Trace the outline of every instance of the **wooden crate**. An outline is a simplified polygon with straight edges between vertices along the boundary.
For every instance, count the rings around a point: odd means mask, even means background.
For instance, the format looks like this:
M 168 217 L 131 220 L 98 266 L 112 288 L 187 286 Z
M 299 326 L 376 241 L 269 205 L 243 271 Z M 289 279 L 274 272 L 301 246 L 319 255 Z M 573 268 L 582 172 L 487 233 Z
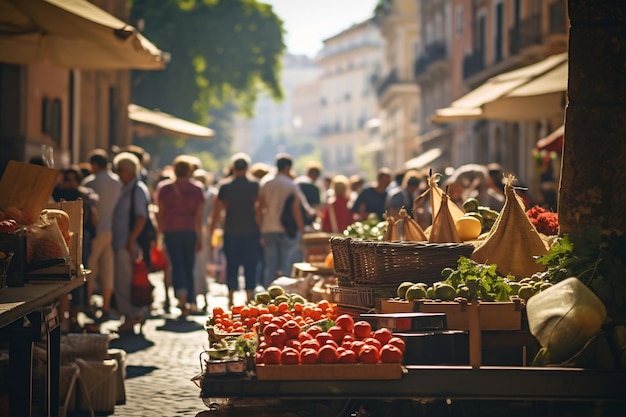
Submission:
M 433 313 L 445 313 L 448 326 L 449 329 L 460 330 L 469 330 L 469 317 L 468 308 L 472 303 L 466 303 L 439 301 L 421 300 L 414 301 L 398 300 L 390 299 L 388 300 L 381 300 L 380 311 L 384 313 L 420 312 Z M 481 330 L 521 330 L 522 308 L 522 304 L 520 300 L 505 302 L 479 302 L 479 317 Z
M 403 371 L 401 364 L 359 364 L 322 364 L 300 365 L 268 365 L 260 364 L 256 365 L 256 369 L 257 379 L 262 380 L 382 380 L 401 379 Z

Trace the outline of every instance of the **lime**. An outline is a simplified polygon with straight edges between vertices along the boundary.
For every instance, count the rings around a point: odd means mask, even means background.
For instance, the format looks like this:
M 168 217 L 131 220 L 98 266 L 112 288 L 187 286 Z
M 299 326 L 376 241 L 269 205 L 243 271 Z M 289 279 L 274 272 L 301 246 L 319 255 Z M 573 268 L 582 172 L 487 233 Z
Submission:
M 466 286 L 462 286 L 458 288 L 457 289 L 457 296 L 460 297 L 468 299 L 470 298 L 471 293 L 468 287 Z
M 278 296 L 274 298 L 274 303 L 277 305 L 281 303 L 282 302 L 290 303 L 291 301 L 291 300 L 288 296 L 284 295 L 278 295 Z
M 479 202 L 476 198 L 470 197 L 463 204 L 463 208 L 465 212 L 475 212 L 477 211 L 479 206 Z
M 405 294 L 405 298 L 410 301 L 411 300 L 416 300 L 420 299 L 425 298 L 427 294 L 421 286 L 417 285 L 413 285 L 407 289 Z
M 543 291 L 551 287 L 552 287 L 553 284 L 549 282 L 543 282 L 540 286 L 540 291 Z
M 269 293 L 267 292 L 259 292 L 261 293 L 257 293 L 255 297 L 255 302 L 256 300 L 257 304 L 267 304 L 271 301 L 271 297 Z
M 405 298 L 405 295 L 407 291 L 410 287 L 414 285 L 412 282 L 404 282 L 400 284 L 397 289 L 397 296 L 401 298 Z
M 436 292 L 434 288 L 433 287 L 429 287 L 426 292 L 426 298 L 431 299 L 435 299 L 436 297 Z
M 529 285 L 522 285 L 519 289 L 518 293 L 518 297 L 527 300 L 532 297 L 535 293 L 533 286 Z
M 285 293 L 283 288 L 277 285 L 273 285 L 268 288 L 267 291 L 272 298 L 275 298 L 280 295 L 284 295 L 284 293 Z
M 437 287 L 435 291 L 436 298 L 440 299 L 444 301 L 453 301 L 457 295 L 456 291 L 451 285 L 442 283 L 442 284 Z M 469 289 L 468 287 L 468 291 L 469 293 Z

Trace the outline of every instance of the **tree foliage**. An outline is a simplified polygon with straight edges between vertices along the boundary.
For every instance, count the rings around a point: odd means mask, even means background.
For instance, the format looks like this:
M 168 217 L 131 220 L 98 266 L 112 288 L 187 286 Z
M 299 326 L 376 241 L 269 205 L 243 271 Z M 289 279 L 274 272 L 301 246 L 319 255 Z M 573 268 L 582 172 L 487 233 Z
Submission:
M 132 0 L 131 15 L 133 22 L 144 21 L 143 33 L 162 50 L 171 54 L 171 59 L 164 70 L 134 72 L 132 91 L 134 101 L 149 108 L 155 108 L 207 125 L 211 109 L 221 108 L 225 103 L 234 102 L 243 111 L 250 115 L 259 90 L 265 90 L 276 99 L 282 99 L 282 91 L 279 78 L 281 61 L 285 48 L 283 37 L 284 32 L 282 20 L 275 14 L 271 6 L 254 0 Z

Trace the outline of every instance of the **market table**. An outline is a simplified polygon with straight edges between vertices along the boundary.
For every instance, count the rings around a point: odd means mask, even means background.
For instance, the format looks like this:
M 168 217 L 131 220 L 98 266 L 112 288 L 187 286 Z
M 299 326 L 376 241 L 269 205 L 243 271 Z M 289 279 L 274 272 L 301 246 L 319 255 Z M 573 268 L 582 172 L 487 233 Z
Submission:
M 380 381 L 372 380 L 275 381 L 271 380 L 258 380 L 254 377 L 240 378 L 203 378 L 201 398 L 265 398 L 298 399 L 379 399 L 383 400 L 412 399 L 491 400 L 580 401 L 626 401 L 626 372 L 574 368 L 500 367 L 481 367 L 477 369 L 467 366 L 406 366 L 407 371 L 401 379 Z
M 87 271 L 81 275 L 62 280 L 52 280 L 40 283 L 30 283 L 20 287 L 10 287 L 0 290 L 0 340 L 9 342 L 9 399 L 10 415 L 13 417 L 30 416 L 32 404 L 32 368 L 33 342 L 40 341 L 45 334 L 47 348 L 47 375 L 46 380 L 48 416 L 59 416 L 60 332 L 60 323 L 57 306 L 57 299 L 84 284 Z

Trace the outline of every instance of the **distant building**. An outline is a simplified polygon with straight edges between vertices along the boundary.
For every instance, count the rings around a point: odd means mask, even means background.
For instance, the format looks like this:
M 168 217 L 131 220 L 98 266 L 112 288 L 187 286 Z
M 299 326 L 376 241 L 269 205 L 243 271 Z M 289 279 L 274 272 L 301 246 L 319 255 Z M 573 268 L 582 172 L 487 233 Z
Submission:
M 260 162 L 273 163 L 276 153 L 289 150 L 288 147 L 295 145 L 296 136 L 300 133 L 295 126 L 299 123 L 294 117 L 293 99 L 297 88 L 318 78 L 320 70 L 314 61 L 306 56 L 287 54 L 284 58 L 282 71 L 280 77 L 284 94 L 284 100 L 277 102 L 266 93 L 259 94 L 254 110 L 254 117 L 249 119 L 240 115 L 236 116 L 233 148 L 239 151 L 244 151 L 250 154 L 254 160 Z
M 380 78 L 382 67 L 383 41 L 380 35 L 380 29 L 375 19 L 371 18 L 355 25 L 323 41 L 324 46 L 317 59 L 322 70 L 319 101 L 322 109 L 322 120 L 320 128 L 320 134 L 322 146 L 322 161 L 326 172 L 347 174 L 369 172 L 375 172 L 376 167 L 367 166 L 368 157 L 364 154 L 372 151 L 368 145 L 372 142 L 371 131 L 367 125 L 368 120 L 378 117 L 378 106 L 373 81 Z M 373 152 L 381 152 L 379 148 Z

